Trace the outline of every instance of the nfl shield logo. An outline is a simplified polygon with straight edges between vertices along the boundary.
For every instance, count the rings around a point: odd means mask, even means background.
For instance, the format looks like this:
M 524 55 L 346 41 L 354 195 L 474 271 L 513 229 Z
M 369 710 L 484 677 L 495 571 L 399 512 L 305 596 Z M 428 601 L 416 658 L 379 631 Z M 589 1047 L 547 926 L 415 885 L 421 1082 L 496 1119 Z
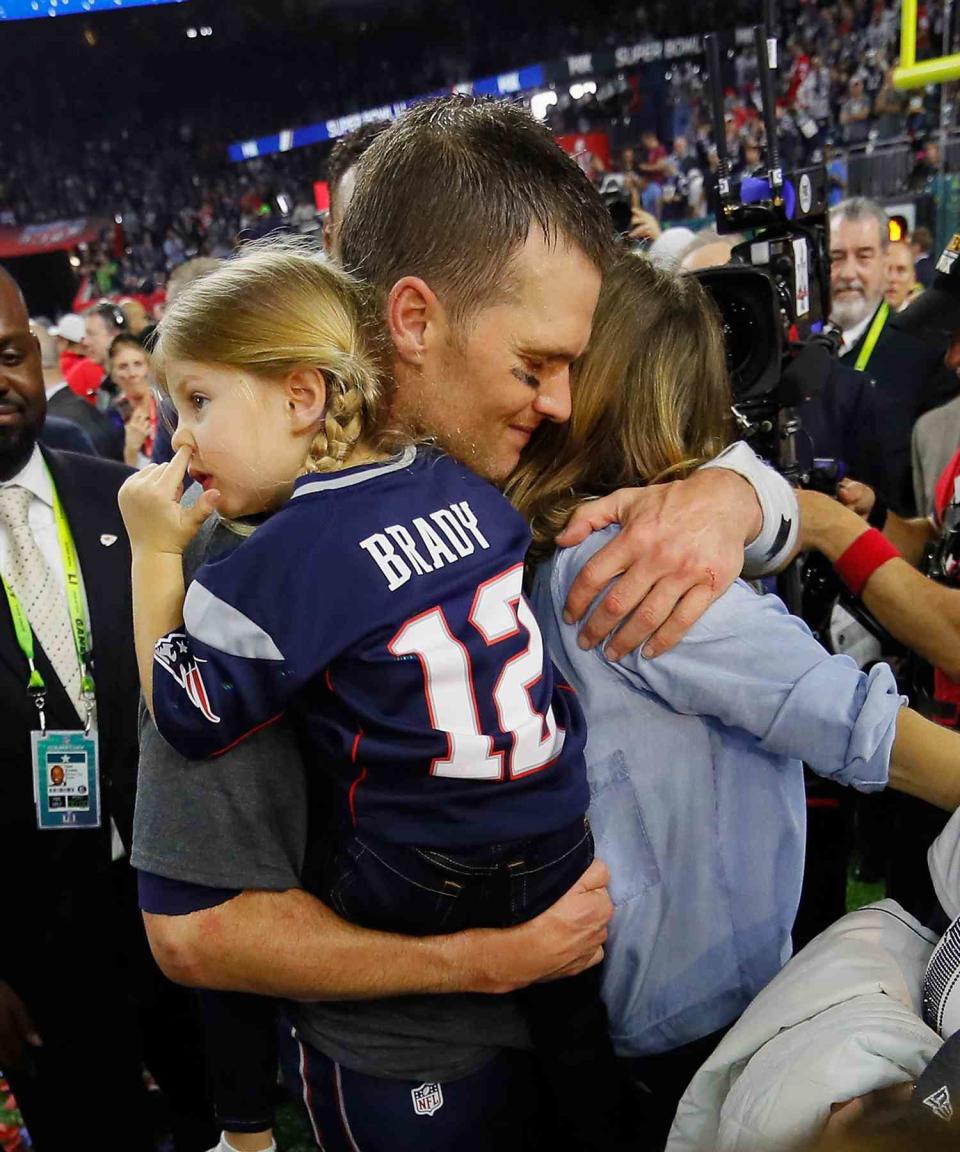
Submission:
M 442 1086 L 438 1083 L 425 1083 L 411 1090 L 411 1093 L 415 1114 L 431 1116 L 443 1106 Z

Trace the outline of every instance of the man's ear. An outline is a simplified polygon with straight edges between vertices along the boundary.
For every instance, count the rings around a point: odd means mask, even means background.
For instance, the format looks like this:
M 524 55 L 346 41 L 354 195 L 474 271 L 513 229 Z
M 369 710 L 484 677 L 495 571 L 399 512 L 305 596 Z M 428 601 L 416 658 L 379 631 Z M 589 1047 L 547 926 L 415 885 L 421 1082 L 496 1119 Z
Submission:
M 438 336 L 446 330 L 447 320 L 443 307 L 429 285 L 419 277 L 407 276 L 396 282 L 389 294 L 387 304 L 387 321 L 395 354 L 400 361 L 409 364 L 420 364 Z
M 303 367 L 290 371 L 284 379 L 285 398 L 293 430 L 297 432 L 311 431 L 319 426 L 325 412 L 327 393 L 326 383 L 322 371 L 313 367 Z

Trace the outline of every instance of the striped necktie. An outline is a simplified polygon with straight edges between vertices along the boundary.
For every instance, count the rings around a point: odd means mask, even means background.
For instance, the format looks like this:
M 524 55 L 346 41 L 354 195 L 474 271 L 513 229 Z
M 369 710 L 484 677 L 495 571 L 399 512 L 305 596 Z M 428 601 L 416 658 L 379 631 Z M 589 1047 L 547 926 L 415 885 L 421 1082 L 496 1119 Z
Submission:
M 54 671 L 77 710 L 78 717 L 83 715 L 81 700 L 81 674 L 70 623 L 65 590 L 44 557 L 33 536 L 29 525 L 28 510 L 34 495 L 28 490 L 13 484 L 0 489 L 0 523 L 8 528 L 10 545 L 4 578 L 25 612 L 36 640 L 43 649 Z

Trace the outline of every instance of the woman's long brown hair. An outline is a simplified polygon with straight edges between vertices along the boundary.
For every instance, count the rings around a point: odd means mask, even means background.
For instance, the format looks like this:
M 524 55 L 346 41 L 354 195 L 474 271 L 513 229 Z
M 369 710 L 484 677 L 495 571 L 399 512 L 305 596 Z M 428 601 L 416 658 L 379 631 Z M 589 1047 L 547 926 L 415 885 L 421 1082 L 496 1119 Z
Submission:
M 623 488 L 680 478 L 726 447 L 729 437 L 731 399 L 720 320 L 711 299 L 695 278 L 664 273 L 640 256 L 624 256 L 605 277 L 587 351 L 572 372 L 572 416 L 567 424 L 543 426 L 530 446 L 507 489 L 507 495 L 530 523 L 534 538 L 530 559 L 537 562 L 553 553 L 553 541 L 578 502 Z

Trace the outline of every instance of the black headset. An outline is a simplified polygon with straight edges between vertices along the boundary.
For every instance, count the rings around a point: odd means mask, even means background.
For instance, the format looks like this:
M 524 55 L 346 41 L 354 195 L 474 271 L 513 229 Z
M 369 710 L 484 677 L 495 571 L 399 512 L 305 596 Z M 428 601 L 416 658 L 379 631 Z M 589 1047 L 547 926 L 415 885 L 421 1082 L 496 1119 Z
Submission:
M 95 304 L 90 311 L 94 314 L 101 316 L 104 320 L 112 324 L 114 328 L 125 332 L 128 327 L 126 316 L 119 306 L 107 300 L 101 300 Z

